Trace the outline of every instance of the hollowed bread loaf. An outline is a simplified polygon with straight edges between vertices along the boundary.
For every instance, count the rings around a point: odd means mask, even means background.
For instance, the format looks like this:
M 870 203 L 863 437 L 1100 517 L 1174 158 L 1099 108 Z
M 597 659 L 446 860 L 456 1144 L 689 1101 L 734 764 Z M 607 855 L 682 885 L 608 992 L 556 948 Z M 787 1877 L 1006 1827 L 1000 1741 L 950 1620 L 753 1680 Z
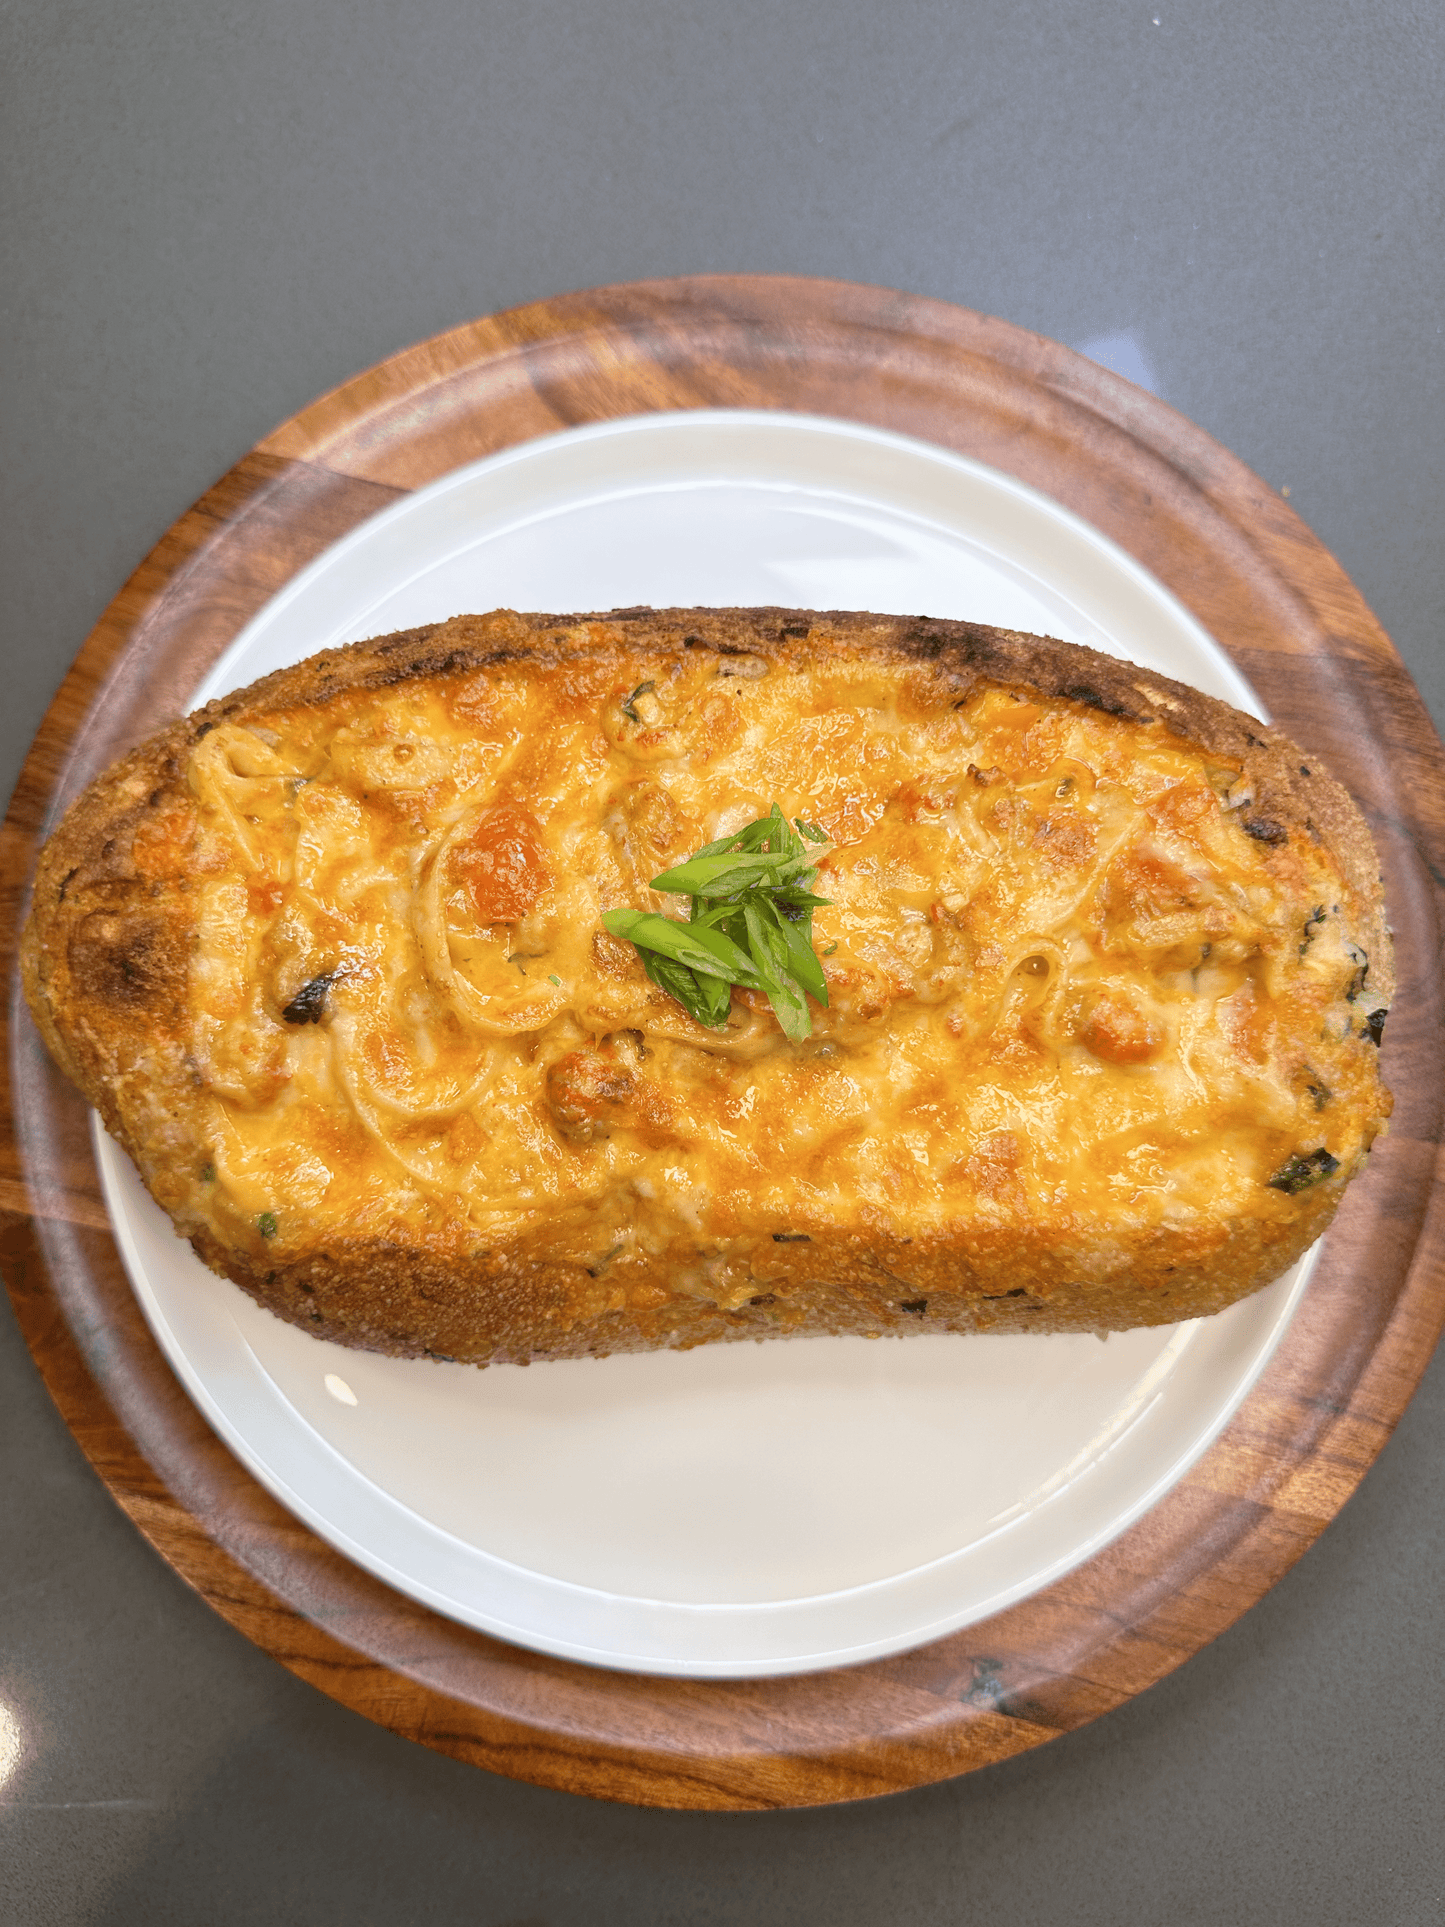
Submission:
M 23 951 L 27 995 L 45 1039 L 201 1258 L 279 1316 L 345 1345 L 485 1364 L 812 1333 L 1109 1331 L 1214 1313 L 1277 1276 L 1322 1232 L 1390 1110 L 1377 1052 L 1393 976 L 1374 851 L 1357 809 L 1311 754 L 1251 717 L 1150 671 L 1055 641 L 960 622 L 773 608 L 467 616 L 318 655 L 169 725 L 81 795 L 42 854 Z M 802 1043 L 787 1039 L 760 993 L 736 989 L 725 1029 L 697 1024 L 599 919 L 620 905 L 680 912 L 649 880 L 776 802 L 826 831 L 813 936 L 830 992 Z

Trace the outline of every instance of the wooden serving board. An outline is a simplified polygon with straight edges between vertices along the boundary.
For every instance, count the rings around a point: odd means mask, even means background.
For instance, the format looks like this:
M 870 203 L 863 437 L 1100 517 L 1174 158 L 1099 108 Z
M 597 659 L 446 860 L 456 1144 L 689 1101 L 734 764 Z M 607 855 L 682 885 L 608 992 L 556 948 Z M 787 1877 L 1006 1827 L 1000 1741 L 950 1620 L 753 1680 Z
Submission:
M 1440 1159 L 1445 1063 L 1440 940 L 1445 861 L 1445 758 L 1403 665 L 1342 570 L 1274 491 L 1173 410 L 1067 349 L 989 317 L 881 290 L 805 280 L 722 277 L 603 288 L 478 321 L 398 355 L 320 400 L 263 441 L 177 523 L 108 608 L 61 689 L 28 759 L 3 832 L 8 1045 L 0 1182 L 5 1270 L 20 1325 L 61 1413 L 118 1501 L 171 1566 L 255 1643 L 339 1701 L 425 1745 L 514 1777 L 619 1801 L 688 1808 L 747 1808 L 839 1802 L 936 1781 L 1021 1751 L 1092 1719 L 1161 1678 L 1234 1621 L 1302 1554 L 1355 1489 L 1413 1392 L 1445 1319 Z M 989 463 L 1060 500 L 1151 569 L 1224 645 L 1287 731 L 1324 758 L 1365 807 L 1384 865 L 1402 978 L 1383 1053 L 1397 1105 L 1393 1127 L 1344 1203 L 1305 1301 L 1266 1374 L 1216 1445 L 1150 1515 L 1078 1571 L 989 1621 L 904 1656 L 826 1674 L 752 1682 L 680 1681 L 605 1672 L 519 1650 L 441 1618 L 356 1568 L 280 1507 L 222 1446 L 184 1394 L 145 1326 L 108 1232 L 82 1103 L 47 1060 L 15 986 L 14 941 L 37 846 L 68 800 L 117 753 L 186 705 L 191 690 L 248 618 L 327 545 L 403 494 L 477 457 L 580 422 L 717 405 L 783 408 L 852 419 L 914 434 Z

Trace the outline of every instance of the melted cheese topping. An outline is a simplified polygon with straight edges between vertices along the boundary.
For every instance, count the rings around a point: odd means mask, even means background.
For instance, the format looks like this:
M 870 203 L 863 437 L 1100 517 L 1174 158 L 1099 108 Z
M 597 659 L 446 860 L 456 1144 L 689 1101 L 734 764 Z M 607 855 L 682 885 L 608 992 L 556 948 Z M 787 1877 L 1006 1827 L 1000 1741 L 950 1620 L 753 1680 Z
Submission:
M 1103 1265 L 1116 1241 L 1164 1224 L 1292 1216 L 1296 1201 L 1268 1181 L 1290 1157 L 1322 1147 L 1352 1169 L 1380 1122 L 1374 1054 L 1350 1000 L 1363 966 L 1341 931 L 1339 876 L 1322 852 L 1293 844 L 1267 858 L 1230 811 L 1239 774 L 1160 728 L 986 686 L 957 708 L 941 704 L 933 672 L 844 655 L 800 666 L 690 652 L 677 661 L 614 650 L 360 692 L 205 735 L 189 768 L 199 816 L 198 945 L 190 976 L 192 1047 L 214 1132 L 194 1204 L 229 1245 L 258 1252 L 356 1237 L 471 1255 L 509 1238 L 591 1265 L 619 1252 L 696 1251 L 678 1286 L 729 1303 L 725 1254 L 734 1233 L 843 1223 L 930 1233 L 1046 1227 Z M 623 904 L 684 912 L 647 879 L 775 802 L 828 830 L 815 932 L 832 999 L 802 1046 L 786 1041 L 762 999 L 738 990 L 726 1032 L 704 1031 L 645 977 L 633 949 L 599 929 L 601 912 Z

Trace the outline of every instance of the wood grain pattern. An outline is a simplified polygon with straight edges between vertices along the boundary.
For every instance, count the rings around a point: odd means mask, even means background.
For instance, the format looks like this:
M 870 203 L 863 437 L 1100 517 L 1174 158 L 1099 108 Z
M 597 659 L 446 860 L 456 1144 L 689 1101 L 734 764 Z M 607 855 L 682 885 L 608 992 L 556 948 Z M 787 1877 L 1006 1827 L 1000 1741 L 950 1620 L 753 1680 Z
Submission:
M 1157 1681 L 1234 1621 L 1304 1552 L 1358 1484 L 1405 1407 L 1445 1322 L 1441 1165 L 1445 1062 L 1440 938 L 1445 874 L 1445 758 L 1426 711 L 1389 643 L 1340 568 L 1277 494 L 1177 413 L 1066 349 L 993 319 L 882 290 L 800 280 L 723 277 L 599 289 L 476 322 L 409 350 L 324 397 L 266 439 L 178 523 L 125 586 L 83 648 L 32 749 L 0 840 L 7 979 L 7 1076 L 0 1147 L 0 1251 L 19 1322 L 59 1409 L 114 1495 L 168 1562 L 249 1638 L 336 1699 L 408 1737 L 500 1773 L 608 1799 L 687 1808 L 773 1807 L 853 1799 L 935 1781 L 1011 1755 L 1090 1720 Z M 438 1617 L 358 1570 L 282 1510 L 209 1432 L 150 1338 L 106 1228 L 83 1106 L 45 1058 L 15 985 L 14 941 L 37 845 L 67 800 L 117 753 L 177 709 L 245 620 L 317 553 L 395 498 L 468 460 L 570 425 L 642 412 L 737 404 L 829 414 L 910 432 L 987 462 L 1045 491 L 1101 529 L 1161 578 L 1235 658 L 1286 730 L 1326 759 L 1364 806 L 1382 855 L 1402 974 L 1384 1053 L 1397 1104 L 1393 1128 L 1341 1209 L 1307 1299 L 1265 1376 L 1217 1444 L 1152 1513 L 1079 1571 L 985 1623 L 893 1660 L 792 1680 L 697 1683 L 608 1673 L 520 1651 Z

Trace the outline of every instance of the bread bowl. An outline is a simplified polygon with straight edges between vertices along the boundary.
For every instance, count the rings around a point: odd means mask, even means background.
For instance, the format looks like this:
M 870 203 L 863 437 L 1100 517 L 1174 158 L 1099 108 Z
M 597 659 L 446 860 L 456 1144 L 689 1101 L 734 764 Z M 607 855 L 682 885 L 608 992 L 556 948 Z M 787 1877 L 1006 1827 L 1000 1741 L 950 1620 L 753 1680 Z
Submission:
M 1112 1330 L 1212 1313 L 1275 1277 L 1321 1233 L 1389 1113 L 1377 1050 L 1393 969 L 1374 853 L 1358 811 L 1320 766 L 1272 729 L 1187 687 L 1074 646 L 964 622 L 768 609 L 468 616 L 310 658 L 161 731 L 82 795 L 42 854 L 23 952 L 27 994 L 46 1040 L 204 1260 L 281 1316 L 329 1339 L 394 1353 L 500 1363 L 808 1333 Z M 777 802 L 827 831 L 814 935 L 829 994 L 804 1040 L 786 1036 L 757 992 L 736 991 L 723 1029 L 698 1024 L 601 923 L 616 908 L 668 909 L 651 877 Z

